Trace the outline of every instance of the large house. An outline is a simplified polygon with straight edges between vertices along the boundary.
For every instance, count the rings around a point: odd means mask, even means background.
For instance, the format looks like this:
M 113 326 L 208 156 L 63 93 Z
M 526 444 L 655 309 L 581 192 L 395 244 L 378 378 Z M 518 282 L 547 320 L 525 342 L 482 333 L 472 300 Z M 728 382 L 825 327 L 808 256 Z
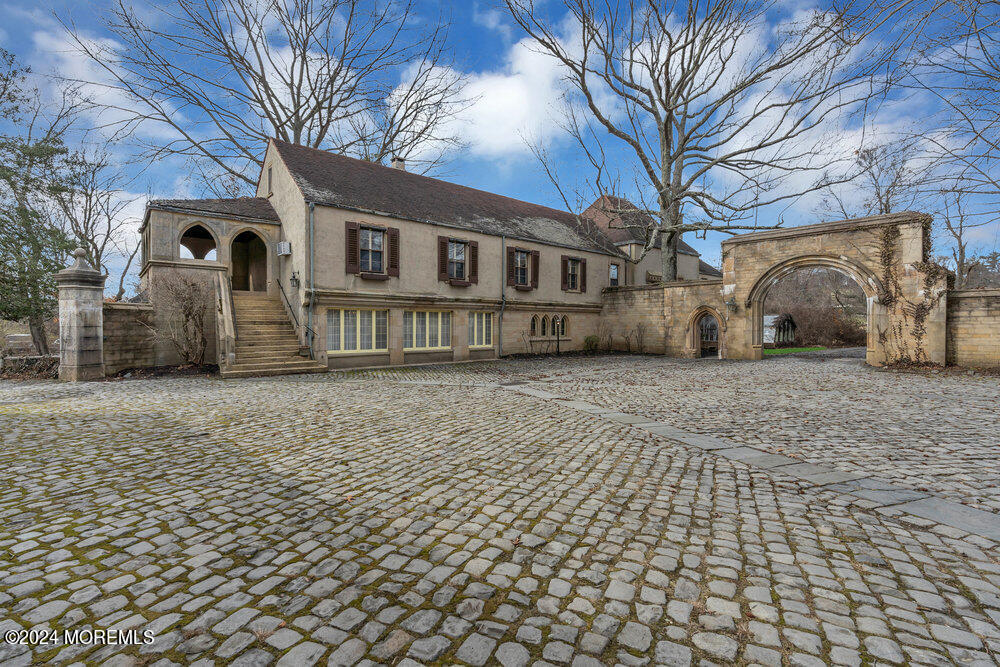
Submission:
M 212 344 L 232 347 L 217 351 L 226 375 L 482 359 L 520 352 L 582 349 L 586 336 L 598 334 L 603 287 L 645 282 L 642 267 L 628 269 L 630 248 L 609 238 L 609 230 L 570 213 L 407 172 L 401 159 L 389 167 L 276 140 L 269 141 L 255 198 L 151 201 L 143 225 L 142 285 L 155 301 L 158 282 L 182 275 L 216 284 L 220 337 Z

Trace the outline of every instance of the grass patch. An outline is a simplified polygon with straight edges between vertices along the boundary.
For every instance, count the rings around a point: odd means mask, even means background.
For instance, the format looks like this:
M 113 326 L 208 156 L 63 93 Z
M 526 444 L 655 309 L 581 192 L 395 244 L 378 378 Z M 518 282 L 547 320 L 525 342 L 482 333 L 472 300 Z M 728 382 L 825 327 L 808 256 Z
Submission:
M 777 348 L 767 348 L 763 349 L 763 355 L 777 355 L 798 353 L 823 350 L 827 348 L 821 346 L 814 346 L 810 347 L 799 347 Z

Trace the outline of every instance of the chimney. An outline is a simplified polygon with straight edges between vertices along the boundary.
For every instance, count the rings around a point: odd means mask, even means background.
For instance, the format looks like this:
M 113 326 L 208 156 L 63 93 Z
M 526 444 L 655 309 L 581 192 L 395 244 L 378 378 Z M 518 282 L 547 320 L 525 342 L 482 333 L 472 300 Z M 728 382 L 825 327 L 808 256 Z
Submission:
M 406 170 L 405 163 L 405 159 L 396 155 L 391 158 L 391 168 L 397 169 L 405 171 Z

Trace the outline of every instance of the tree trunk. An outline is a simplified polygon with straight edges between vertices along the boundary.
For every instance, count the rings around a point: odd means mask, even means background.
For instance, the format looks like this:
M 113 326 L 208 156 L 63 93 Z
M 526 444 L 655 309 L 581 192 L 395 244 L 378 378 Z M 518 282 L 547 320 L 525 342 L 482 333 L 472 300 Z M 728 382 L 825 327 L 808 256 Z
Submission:
M 967 273 L 965 253 L 965 247 L 960 241 L 958 244 L 958 252 L 956 264 L 957 283 L 956 288 L 962 288 L 966 286 L 967 280 Z
M 29 329 L 37 354 L 42 356 L 50 354 L 45 327 L 45 323 L 44 319 L 38 316 L 34 316 L 29 319 Z
M 661 234 L 661 250 L 662 268 L 661 273 L 663 282 L 672 282 L 677 280 L 677 250 L 679 234 L 675 232 L 666 232 Z

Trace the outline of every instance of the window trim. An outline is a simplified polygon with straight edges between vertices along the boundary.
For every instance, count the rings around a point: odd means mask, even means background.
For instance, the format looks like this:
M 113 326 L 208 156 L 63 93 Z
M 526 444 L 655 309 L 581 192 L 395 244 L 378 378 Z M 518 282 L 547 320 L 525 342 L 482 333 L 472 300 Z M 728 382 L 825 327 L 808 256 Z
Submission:
M 489 331 L 490 335 L 488 343 L 469 343 L 468 349 L 493 349 L 495 344 L 493 315 L 493 311 L 471 311 L 470 309 L 469 314 L 470 325 L 474 321 L 474 328 L 470 328 L 467 333 L 472 336 L 472 340 L 480 340 L 480 337 L 476 334 L 480 332 L 480 322 L 485 323 L 487 317 L 490 322 Z
M 470 245 L 469 241 L 451 238 L 447 241 L 448 246 L 446 262 L 446 266 L 449 283 L 469 284 L 469 275 Z M 463 271 L 461 276 L 451 276 L 451 268 L 453 261 L 451 257 L 451 245 L 462 246 L 463 259 L 461 261 Z M 459 260 L 453 260 L 457 264 Z
M 566 291 L 573 292 L 580 292 L 580 276 L 582 263 L 580 259 L 575 257 L 568 257 L 566 261 Z M 576 281 L 577 281 L 575 286 L 571 285 L 571 279 L 575 277 Z M 572 270 L 575 266 L 576 270 L 575 275 Z
M 359 274 L 364 278 L 381 280 L 389 278 L 388 267 L 388 228 L 365 224 L 360 224 L 358 228 L 358 260 Z M 363 266 L 363 235 L 366 230 L 374 232 L 379 232 L 382 236 L 382 249 L 375 252 L 379 252 L 381 256 L 381 260 L 382 269 L 379 271 L 365 270 Z M 369 250 L 369 254 L 374 251 Z
M 453 325 L 454 321 L 454 313 L 450 310 L 404 310 L 403 315 L 403 321 L 401 324 L 401 332 L 403 351 L 408 352 L 445 351 L 454 349 Z M 439 345 L 432 347 L 428 346 L 416 347 L 408 346 L 408 342 L 414 342 L 416 337 L 416 329 L 415 322 L 417 313 L 423 313 L 427 314 L 434 313 L 438 314 L 438 338 Z M 449 344 L 446 346 L 440 345 L 442 330 L 443 332 L 441 314 L 449 314 L 448 334 Z M 405 340 L 405 324 L 408 313 L 411 317 L 411 341 Z M 425 342 L 429 337 L 426 327 L 426 317 L 425 319 Z
M 515 287 L 530 287 L 531 283 L 531 251 L 524 249 L 514 248 L 514 266 L 513 283 Z M 523 255 L 525 261 L 523 266 L 524 274 L 524 282 L 518 282 L 518 270 L 523 267 L 518 267 L 518 257 Z
M 388 309 L 370 308 L 327 308 L 327 319 L 326 344 L 328 356 L 372 355 L 379 354 L 389 354 L 389 341 L 390 321 Z M 361 339 L 361 313 L 371 313 L 372 335 L 372 348 L 344 350 L 345 330 L 343 324 L 345 311 L 350 311 L 358 313 L 355 326 L 355 333 L 357 344 L 360 345 Z M 338 313 L 340 318 L 339 331 L 340 338 L 339 349 L 329 349 L 329 329 L 330 315 L 334 312 Z M 375 347 L 377 343 L 377 315 L 380 311 L 386 313 L 386 348 Z

